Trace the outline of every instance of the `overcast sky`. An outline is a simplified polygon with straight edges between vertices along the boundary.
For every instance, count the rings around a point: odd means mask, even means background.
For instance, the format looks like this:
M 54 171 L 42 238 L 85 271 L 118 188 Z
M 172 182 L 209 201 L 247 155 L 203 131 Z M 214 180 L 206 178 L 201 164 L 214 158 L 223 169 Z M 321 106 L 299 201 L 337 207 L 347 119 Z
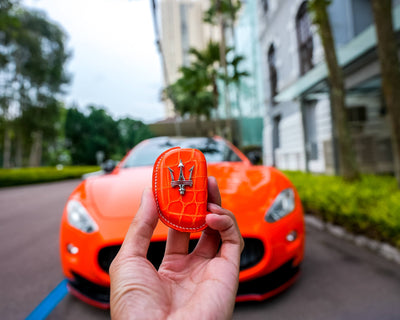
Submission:
M 116 118 L 128 116 L 150 122 L 162 119 L 165 115 L 163 106 L 159 99 L 162 82 L 162 77 L 160 63 L 154 42 L 154 35 L 149 0 L 23 0 L 24 5 L 41 9 L 47 12 L 48 17 L 61 25 L 69 36 L 67 44 L 73 55 L 68 65 L 68 71 L 74 75 L 65 101 L 70 104 L 75 102 L 81 107 L 91 104 L 103 106 Z

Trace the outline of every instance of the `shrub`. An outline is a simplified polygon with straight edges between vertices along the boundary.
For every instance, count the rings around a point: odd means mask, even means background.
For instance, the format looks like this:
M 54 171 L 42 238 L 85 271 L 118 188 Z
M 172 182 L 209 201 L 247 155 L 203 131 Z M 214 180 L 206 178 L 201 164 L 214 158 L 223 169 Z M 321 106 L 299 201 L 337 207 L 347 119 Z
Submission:
M 100 170 L 100 168 L 96 166 L 72 166 L 70 167 L 39 167 L 29 168 L 7 169 L 0 169 L 0 187 L 3 187 L 19 185 L 55 181 L 69 179 L 80 178 L 83 174 Z
M 362 176 L 360 181 L 350 183 L 343 180 L 341 177 L 309 174 L 301 172 L 286 171 L 285 173 L 296 187 L 298 191 L 304 207 L 305 211 L 318 216 L 325 221 L 341 225 L 349 231 L 358 234 L 362 234 L 378 240 L 387 242 L 400 248 L 400 191 L 398 190 L 396 181 L 393 177 L 368 175 Z

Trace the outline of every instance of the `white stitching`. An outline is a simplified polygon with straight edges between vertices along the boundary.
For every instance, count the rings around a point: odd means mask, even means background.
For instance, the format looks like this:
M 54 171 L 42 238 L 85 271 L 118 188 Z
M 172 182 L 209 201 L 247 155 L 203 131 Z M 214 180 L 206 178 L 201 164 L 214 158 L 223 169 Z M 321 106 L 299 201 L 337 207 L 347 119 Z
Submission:
M 165 157 L 165 153 L 162 157 L 161 156 L 155 166 L 155 171 L 156 169 L 155 176 L 155 192 L 156 203 L 159 215 L 166 221 L 173 226 L 181 230 L 199 231 L 201 229 L 205 226 L 206 226 L 206 223 L 196 228 L 192 228 L 184 227 L 177 225 L 173 223 L 163 215 L 160 209 L 159 204 L 157 192 L 158 175 L 159 169 L 159 165 L 161 162 L 161 160 Z

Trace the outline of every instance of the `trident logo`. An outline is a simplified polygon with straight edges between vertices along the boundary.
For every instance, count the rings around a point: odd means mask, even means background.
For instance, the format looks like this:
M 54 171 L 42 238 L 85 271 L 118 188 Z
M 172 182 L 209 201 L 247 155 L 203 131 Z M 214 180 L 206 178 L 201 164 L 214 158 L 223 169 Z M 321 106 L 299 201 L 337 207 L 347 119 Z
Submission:
M 179 191 L 181 195 L 184 195 L 186 190 L 185 191 L 185 186 L 189 186 L 192 187 L 193 185 L 193 181 L 191 180 L 194 167 L 194 164 L 189 170 L 190 173 L 188 181 L 187 179 L 186 181 L 183 172 L 183 170 L 184 166 L 181 160 L 178 166 L 180 168 L 180 172 L 178 180 L 174 180 L 174 173 L 172 169 L 168 167 L 169 170 L 171 175 L 171 186 L 174 187 L 179 186 Z

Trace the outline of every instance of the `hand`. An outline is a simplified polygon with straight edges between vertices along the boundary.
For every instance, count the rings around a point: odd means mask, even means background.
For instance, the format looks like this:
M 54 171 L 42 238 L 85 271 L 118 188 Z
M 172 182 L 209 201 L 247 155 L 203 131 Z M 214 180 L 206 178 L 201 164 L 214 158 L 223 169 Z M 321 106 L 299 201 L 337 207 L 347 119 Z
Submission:
M 157 209 L 151 189 L 146 189 L 143 194 L 141 205 L 127 233 L 126 237 L 118 254 L 110 267 L 111 289 L 111 315 L 113 319 L 227 319 L 232 317 L 238 284 L 240 256 L 244 243 L 239 231 L 234 215 L 227 210 L 220 207 L 221 199 L 215 178 L 211 177 L 208 182 L 209 188 L 209 200 L 208 209 L 210 213 L 206 217 L 207 229 L 204 230 L 196 247 L 192 253 L 188 254 L 189 234 L 170 229 L 168 235 L 164 258 L 158 272 L 146 258 L 150 240 L 158 220 Z

